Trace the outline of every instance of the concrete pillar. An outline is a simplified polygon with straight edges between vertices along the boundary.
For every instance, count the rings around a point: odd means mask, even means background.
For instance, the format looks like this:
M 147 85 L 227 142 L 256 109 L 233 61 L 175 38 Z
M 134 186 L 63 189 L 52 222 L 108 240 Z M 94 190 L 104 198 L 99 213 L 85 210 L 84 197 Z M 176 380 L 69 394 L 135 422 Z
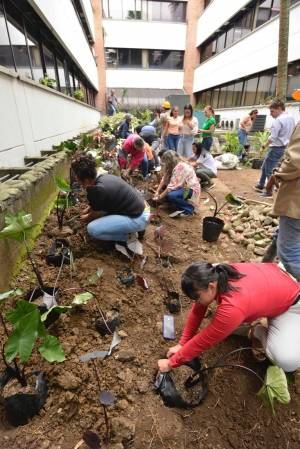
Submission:
M 103 29 L 102 16 L 102 4 L 101 0 L 91 0 L 91 2 L 94 14 L 95 40 L 93 47 L 95 54 L 98 75 L 99 89 L 95 99 L 96 103 L 96 108 L 101 110 L 102 115 L 106 115 L 106 82 L 105 59 L 105 52 L 104 48 L 105 34 L 105 30 Z
M 194 69 L 199 65 L 200 61 L 200 55 L 199 50 L 196 46 L 197 32 L 198 20 L 200 15 L 204 9 L 204 0 L 189 0 L 187 4 L 187 22 L 186 43 L 185 47 L 184 70 L 184 88 L 186 93 L 190 95 L 190 101 L 192 105 L 195 105 L 195 101 L 196 97 L 193 93 Z

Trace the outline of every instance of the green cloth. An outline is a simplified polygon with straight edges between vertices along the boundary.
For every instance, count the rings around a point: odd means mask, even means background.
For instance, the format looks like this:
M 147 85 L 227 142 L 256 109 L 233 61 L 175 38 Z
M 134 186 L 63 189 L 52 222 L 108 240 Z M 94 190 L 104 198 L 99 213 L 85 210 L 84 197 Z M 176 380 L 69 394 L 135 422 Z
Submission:
M 202 126 L 202 129 L 205 130 L 209 130 L 211 124 L 214 124 L 214 131 L 215 131 L 216 122 L 214 117 L 212 116 L 205 120 L 205 121 Z M 203 131 L 202 136 L 203 137 L 212 137 L 213 133 L 204 133 Z

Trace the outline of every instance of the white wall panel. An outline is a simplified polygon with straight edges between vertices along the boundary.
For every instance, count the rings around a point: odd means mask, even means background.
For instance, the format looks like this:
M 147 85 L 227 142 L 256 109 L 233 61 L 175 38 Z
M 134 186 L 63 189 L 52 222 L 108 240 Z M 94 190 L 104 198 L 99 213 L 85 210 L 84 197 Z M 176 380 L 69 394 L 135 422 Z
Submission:
M 103 24 L 106 34 L 104 46 L 108 48 L 129 48 L 150 49 L 173 50 L 185 50 L 186 30 L 186 24 L 176 23 L 156 22 L 134 21 L 103 20 Z
M 234 80 L 277 66 L 279 22 L 279 18 L 275 18 L 259 28 L 199 66 L 195 70 L 193 91 L 196 92 Z M 300 19 L 300 4 L 291 10 L 290 19 L 290 37 L 288 59 L 292 61 L 300 58 Z
M 197 37 L 196 44 L 197 47 L 209 37 L 225 23 L 230 19 L 242 8 L 249 3 L 250 0 L 213 0 L 209 5 L 203 12 L 200 17 L 198 21 Z
M 146 88 L 169 89 L 183 89 L 184 71 L 178 71 L 148 70 L 144 69 L 138 70 L 106 69 L 106 85 L 115 88 Z
M 94 20 L 93 11 L 91 3 L 91 0 L 80 0 L 81 5 L 85 15 L 90 32 L 93 39 L 94 40 L 95 40 L 94 29 Z
M 69 138 L 74 137 L 80 133 L 96 128 L 100 119 L 100 111 L 72 98 L 17 75 L 4 68 L 0 68 L 0 87 L 1 97 L 0 120 L 0 166 L 24 166 L 24 156 L 39 156 L 42 149 L 52 149 L 52 145 L 57 145 Z
M 49 1 L 43 0 L 28 0 L 31 5 L 42 19 L 48 26 L 65 49 L 87 77 L 93 86 L 98 90 L 98 84 L 97 67 L 82 29 L 72 3 L 71 0 L 53 0 Z

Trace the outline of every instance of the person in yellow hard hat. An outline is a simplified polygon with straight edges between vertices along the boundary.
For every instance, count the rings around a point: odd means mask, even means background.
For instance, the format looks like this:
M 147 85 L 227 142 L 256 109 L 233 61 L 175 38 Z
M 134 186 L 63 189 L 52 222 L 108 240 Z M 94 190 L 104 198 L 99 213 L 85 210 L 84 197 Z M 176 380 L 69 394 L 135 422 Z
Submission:
M 169 118 L 170 118 L 171 108 L 170 102 L 166 101 L 162 104 L 163 112 L 160 116 L 160 117 L 157 121 L 158 126 L 162 126 L 162 134 L 164 133 L 164 129 L 167 123 Z M 163 147 L 167 149 L 169 148 L 168 144 L 167 137 L 164 137 L 163 143 Z

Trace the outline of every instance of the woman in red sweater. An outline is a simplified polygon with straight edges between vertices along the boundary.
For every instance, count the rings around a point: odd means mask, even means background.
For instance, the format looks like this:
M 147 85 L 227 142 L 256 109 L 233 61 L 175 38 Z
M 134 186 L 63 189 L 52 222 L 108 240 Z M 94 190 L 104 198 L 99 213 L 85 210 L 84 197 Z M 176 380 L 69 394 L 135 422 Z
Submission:
M 166 359 L 158 360 L 158 374 L 169 371 L 191 360 L 212 346 L 222 341 L 229 335 L 243 322 L 251 322 L 263 317 L 268 317 L 268 328 L 257 323 L 252 329 L 252 335 L 261 345 L 270 361 L 287 372 L 295 371 L 300 365 L 300 285 L 287 274 L 278 268 L 276 264 L 254 264 L 250 263 L 224 264 L 213 265 L 205 262 L 197 262 L 190 265 L 183 274 L 181 283 L 183 292 L 195 302 L 189 315 L 179 344 L 169 349 Z M 196 334 L 208 307 L 215 299 L 218 307 L 210 324 Z

